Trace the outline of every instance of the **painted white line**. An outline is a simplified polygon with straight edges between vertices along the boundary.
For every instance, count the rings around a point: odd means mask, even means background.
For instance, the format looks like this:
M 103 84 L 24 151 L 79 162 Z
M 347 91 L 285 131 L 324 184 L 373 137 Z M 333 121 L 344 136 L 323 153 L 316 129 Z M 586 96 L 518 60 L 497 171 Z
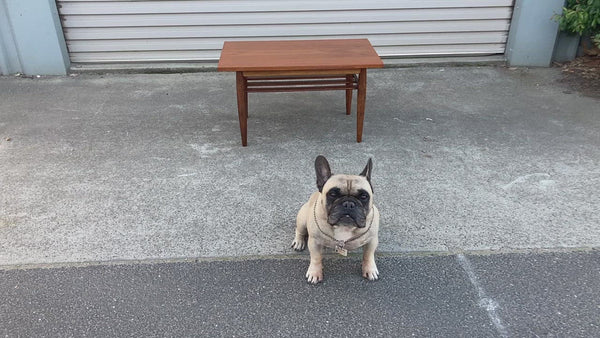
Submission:
M 470 262 L 467 257 L 462 254 L 458 254 L 456 257 L 458 262 L 467 275 L 471 283 L 478 293 L 478 304 L 481 308 L 485 309 L 492 323 L 501 337 L 509 337 L 508 332 L 501 319 L 498 313 L 499 305 L 496 301 L 489 297 L 487 295 L 480 283 Z

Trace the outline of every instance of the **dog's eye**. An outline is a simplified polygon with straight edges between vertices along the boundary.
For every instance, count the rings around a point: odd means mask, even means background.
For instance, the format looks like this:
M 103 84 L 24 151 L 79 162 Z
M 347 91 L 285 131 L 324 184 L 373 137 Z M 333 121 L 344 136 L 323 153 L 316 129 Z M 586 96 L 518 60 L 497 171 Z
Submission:
M 365 193 L 364 193 L 360 195 L 360 199 L 363 200 L 367 200 L 369 197 L 369 195 Z
M 329 196 L 334 198 L 338 196 L 338 195 L 337 191 L 330 191 L 328 194 Z

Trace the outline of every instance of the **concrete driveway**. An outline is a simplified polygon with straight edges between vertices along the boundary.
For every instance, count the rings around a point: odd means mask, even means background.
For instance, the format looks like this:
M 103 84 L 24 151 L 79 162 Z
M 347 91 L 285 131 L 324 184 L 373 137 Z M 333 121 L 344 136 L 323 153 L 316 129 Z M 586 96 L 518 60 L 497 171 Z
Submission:
M 325 154 L 335 172 L 358 173 L 372 156 L 376 201 L 382 213 L 380 252 L 451 252 L 463 250 L 511 250 L 541 248 L 587 248 L 600 246 L 600 115 L 599 101 L 564 89 L 556 82 L 561 73 L 556 69 L 508 69 L 499 67 L 377 69 L 370 72 L 363 143 L 355 143 L 355 115 L 345 116 L 343 92 L 250 94 L 249 147 L 240 146 L 233 73 L 209 73 L 150 75 L 90 75 L 35 79 L 0 77 L 0 246 L 0 265 L 120 260 L 130 260 L 289 254 L 296 212 L 314 189 L 313 161 L 317 154 Z

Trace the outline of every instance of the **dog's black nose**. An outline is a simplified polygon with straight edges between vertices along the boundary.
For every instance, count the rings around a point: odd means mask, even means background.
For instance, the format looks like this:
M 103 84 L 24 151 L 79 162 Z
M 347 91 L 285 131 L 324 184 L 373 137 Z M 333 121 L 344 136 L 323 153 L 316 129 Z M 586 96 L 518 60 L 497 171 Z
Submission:
M 349 210 L 355 209 L 356 205 L 355 202 L 351 201 L 344 201 L 343 204 L 342 204 L 345 209 L 351 209 Z

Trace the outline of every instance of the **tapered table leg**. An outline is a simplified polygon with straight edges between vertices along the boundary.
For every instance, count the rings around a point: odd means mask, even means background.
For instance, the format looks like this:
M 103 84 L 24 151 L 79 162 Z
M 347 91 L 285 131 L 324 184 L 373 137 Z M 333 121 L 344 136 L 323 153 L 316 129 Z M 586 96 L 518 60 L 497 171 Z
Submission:
M 247 79 L 244 77 L 242 72 L 238 71 L 236 74 L 236 84 L 237 96 L 238 112 L 240 128 L 242 143 L 243 146 L 247 146 L 247 129 L 248 107 Z
M 365 68 L 360 70 L 358 82 L 357 105 L 357 141 L 358 143 L 362 142 L 362 137 L 363 127 L 365 108 L 366 95 L 367 77 L 367 72 Z
M 346 75 L 346 115 L 350 115 L 351 113 L 352 98 L 353 92 L 354 75 Z

